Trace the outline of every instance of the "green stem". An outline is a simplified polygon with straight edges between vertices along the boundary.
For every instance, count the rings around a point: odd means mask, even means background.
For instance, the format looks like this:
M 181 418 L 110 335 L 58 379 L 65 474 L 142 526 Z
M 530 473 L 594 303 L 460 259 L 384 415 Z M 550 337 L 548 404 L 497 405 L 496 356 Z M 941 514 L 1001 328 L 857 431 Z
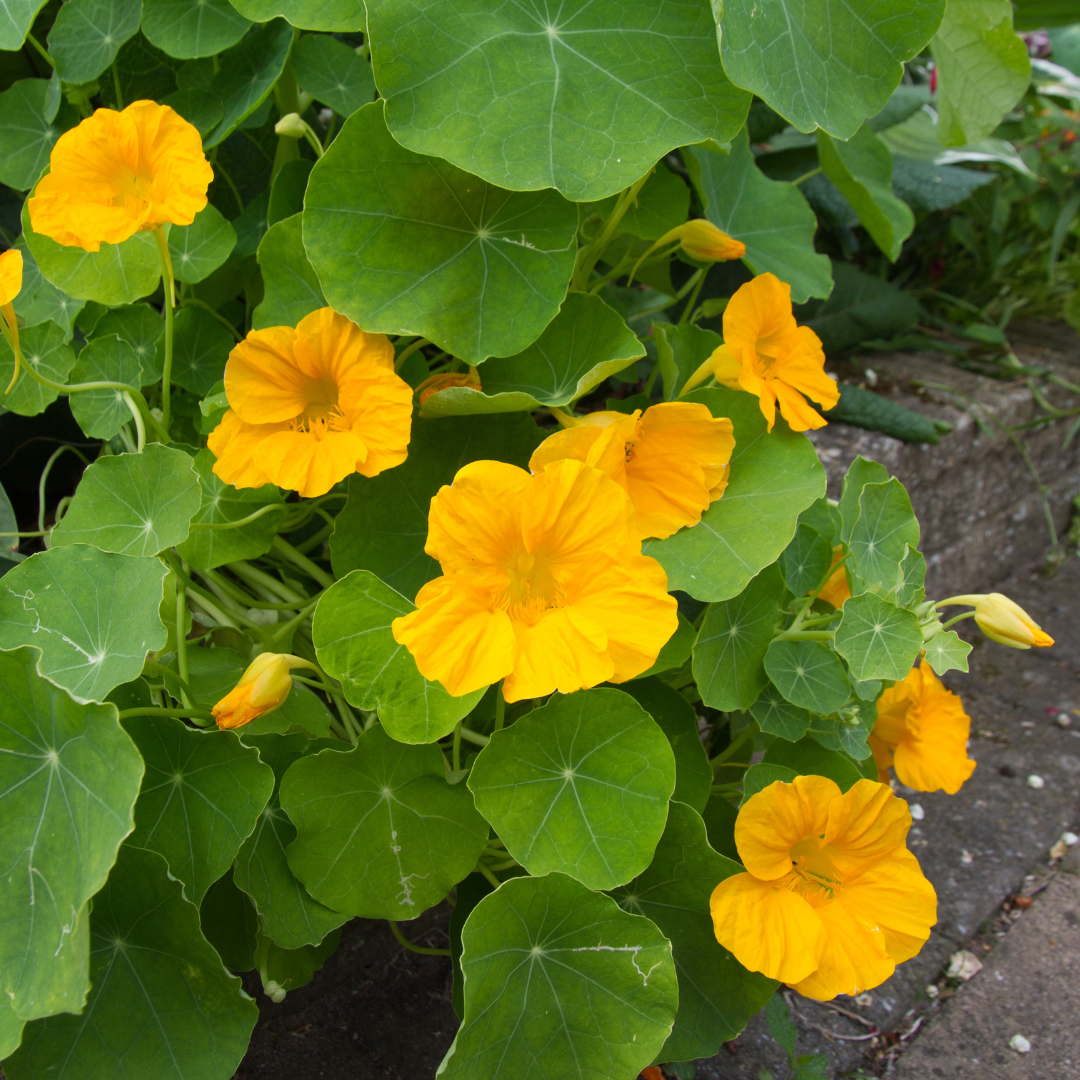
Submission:
M 124 100 L 120 82 L 118 69 L 115 59 L 111 67 L 115 93 L 116 97 L 116 107 L 117 111 L 123 111 L 124 107 Z
M 48 64 L 51 68 L 55 68 L 55 62 L 47 51 L 33 35 L 32 33 L 27 33 L 26 40 L 41 56 Z
M 203 710 L 184 708 L 176 709 L 164 708 L 141 707 L 118 712 L 120 720 L 135 716 L 153 716 L 194 719 L 201 719 L 214 721 L 213 713 Z
M 494 727 L 495 731 L 501 730 L 504 727 L 506 702 L 503 693 L 503 684 L 501 679 L 497 686 L 496 693 Z
M 431 344 L 429 340 L 421 336 L 407 346 L 395 357 L 394 366 L 396 372 L 400 372 L 406 360 L 415 352 L 426 345 Z
M 654 170 L 650 169 L 647 173 L 622 193 L 599 236 L 585 248 L 573 276 L 575 288 L 579 291 L 586 291 L 589 283 L 589 277 L 614 234 L 616 228 L 632 204 L 640 190 Z
M 318 599 L 308 605 L 302 610 L 292 619 L 276 628 L 276 632 L 271 634 L 269 640 L 272 644 L 280 641 L 288 636 L 308 618 L 312 615 L 318 603 Z
M 271 546 L 285 558 L 326 589 L 335 584 L 335 579 L 279 536 L 275 536 Z
M 214 309 L 207 303 L 198 298 L 189 296 L 181 299 L 181 308 L 195 306 L 197 306 L 209 313 L 223 325 L 233 336 L 237 342 L 243 341 L 243 337 L 231 322 Z
M 280 597 L 285 601 L 300 603 L 306 603 L 309 597 L 292 589 L 272 576 L 242 560 L 237 560 L 227 565 L 239 576 L 244 579 L 250 584 Z
M 299 113 L 299 91 L 291 62 L 287 60 L 274 87 L 274 98 L 281 117 L 292 113 Z M 299 146 L 297 138 L 286 135 L 279 135 L 271 175 L 271 183 L 286 162 L 299 159 Z M 299 34 L 299 30 L 294 30 L 293 41 L 294 46 Z
M 175 284 L 172 266 L 167 243 L 162 227 L 158 226 L 153 231 L 157 245 L 165 290 L 163 305 L 165 309 L 165 326 L 164 359 L 162 377 L 162 427 L 168 432 L 171 415 L 170 410 L 171 376 L 173 357 L 173 335 L 175 296 Z
M 387 920 L 393 934 L 399 943 L 408 950 L 421 955 L 436 956 L 450 956 L 451 954 L 449 949 L 430 948 L 418 946 L 407 940 L 402 933 L 396 922 L 391 920 Z
M 481 873 L 496 890 L 502 884 L 499 880 L 482 862 L 478 862 L 475 868 L 475 872 Z
M 239 528 L 249 524 L 270 513 L 275 511 L 284 513 L 286 508 L 283 504 L 268 504 L 244 518 L 228 522 L 191 522 L 190 527 L 194 529 L 208 529 L 225 530 Z
M 796 185 L 799 185 L 812 177 L 821 173 L 822 169 L 820 166 L 805 173 L 793 181 L 791 182 Z
M 680 325 L 688 321 L 691 312 L 697 300 L 706 277 L 706 268 L 700 268 L 693 276 L 696 280 L 693 290 L 680 316 L 679 323 Z
M 488 745 L 490 740 L 489 737 L 465 727 L 461 725 L 460 732 L 461 737 L 467 741 L 482 747 Z
M 124 391 L 123 396 L 124 400 L 132 414 L 133 421 L 136 427 L 137 443 L 137 452 L 142 453 L 145 447 L 146 439 L 146 430 L 142 415 L 129 391 Z
M 175 627 L 177 650 L 177 663 L 181 681 L 186 687 L 189 679 L 189 675 L 185 621 L 185 616 L 187 609 L 187 588 L 186 583 L 182 577 L 178 575 L 176 590 L 176 608 Z M 182 690 L 182 703 L 186 708 L 192 704 L 187 698 L 186 693 Z
M 452 769 L 456 772 L 460 771 L 461 767 L 461 757 L 460 753 L 461 745 L 461 740 L 462 722 L 459 721 L 454 730 L 453 736 L 452 755 Z
M 714 770 L 721 765 L 729 761 L 737 750 L 751 738 L 755 732 L 756 728 L 756 724 L 751 724 L 718 755 L 710 760 L 710 765 Z
M 56 460 L 67 450 L 76 454 L 85 465 L 90 465 L 88 460 L 76 447 L 65 444 L 57 449 L 48 459 L 40 477 L 38 489 L 39 501 L 38 528 L 42 536 L 46 532 L 44 524 L 45 510 L 45 491 L 48 477 Z
M 957 623 L 965 619 L 970 618 L 975 616 L 976 612 L 972 610 L 954 617 L 948 621 L 944 623 L 942 629 L 947 630 Z
M 835 631 L 818 631 L 786 630 L 776 635 L 773 640 L 787 640 L 830 641 L 834 639 L 835 635 Z

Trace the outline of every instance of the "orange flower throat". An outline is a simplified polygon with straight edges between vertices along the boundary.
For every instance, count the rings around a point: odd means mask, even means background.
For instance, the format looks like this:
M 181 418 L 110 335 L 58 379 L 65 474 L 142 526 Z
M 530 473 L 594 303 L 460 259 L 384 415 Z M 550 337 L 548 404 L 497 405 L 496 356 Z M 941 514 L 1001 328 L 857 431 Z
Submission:
M 492 595 L 492 611 L 505 610 L 513 621 L 535 626 L 547 610 L 563 606 L 565 602 L 565 593 L 552 572 L 552 560 L 541 553 L 519 549 L 510 559 L 505 567 L 509 580 L 508 586 Z
M 807 837 L 795 844 L 790 851 L 793 869 L 784 880 L 784 887 L 802 897 L 815 907 L 820 906 L 834 899 L 841 885 L 840 876 L 828 855 L 816 837 Z

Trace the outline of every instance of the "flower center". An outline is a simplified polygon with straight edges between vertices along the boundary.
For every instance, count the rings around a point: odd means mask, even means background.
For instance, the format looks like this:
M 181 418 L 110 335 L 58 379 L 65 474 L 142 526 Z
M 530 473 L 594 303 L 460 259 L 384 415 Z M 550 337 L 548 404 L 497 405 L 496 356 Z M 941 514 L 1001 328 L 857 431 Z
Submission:
M 842 884 L 839 874 L 826 852 L 821 848 L 819 839 L 812 837 L 807 837 L 795 844 L 790 851 L 792 870 L 785 882 L 786 887 L 802 896 L 812 904 L 821 904 L 833 899 Z
M 777 362 L 774 356 L 760 352 L 756 352 L 757 365 L 759 368 L 759 374 L 764 376 L 769 374 L 773 365 Z
M 512 620 L 534 625 L 547 610 L 563 605 L 564 595 L 551 570 L 551 561 L 542 554 L 518 550 L 509 560 L 505 568 L 509 578 L 507 587 L 492 597 L 494 610 L 506 610 Z
M 312 380 L 308 390 L 308 403 L 300 414 L 289 421 L 293 430 L 312 434 L 319 440 L 329 432 L 345 430 L 350 426 L 338 403 L 338 393 L 337 386 L 328 380 Z

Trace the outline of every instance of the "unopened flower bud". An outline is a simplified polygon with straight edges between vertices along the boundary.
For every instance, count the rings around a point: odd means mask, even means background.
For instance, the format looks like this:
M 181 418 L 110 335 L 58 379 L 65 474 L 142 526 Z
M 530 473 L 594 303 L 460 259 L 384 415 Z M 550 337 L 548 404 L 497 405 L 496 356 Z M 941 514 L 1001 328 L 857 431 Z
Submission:
M 298 667 L 314 667 L 309 662 L 289 654 L 262 653 L 250 664 L 235 687 L 211 709 L 219 729 L 233 729 L 246 725 L 258 717 L 274 711 L 285 702 L 292 687 L 291 669 Z
M 419 405 L 423 406 L 426 400 L 440 391 L 456 387 L 466 387 L 478 391 L 482 389 L 480 379 L 475 367 L 470 367 L 467 372 L 443 372 L 431 376 L 419 384 L 416 391 L 419 396 Z
M 1054 642 L 1022 608 L 1012 600 L 1000 593 L 961 595 L 938 603 L 938 607 L 950 604 L 969 604 L 974 606 L 975 621 L 986 636 L 992 640 L 1007 647 L 1023 649 L 1052 646 Z
M 693 219 L 678 227 L 677 231 L 683 251 L 692 259 L 702 262 L 711 262 L 735 260 L 744 257 L 746 249 L 745 244 L 729 235 L 706 219 Z
M 292 112 L 282 116 L 275 125 L 275 134 L 282 135 L 298 139 L 305 137 L 305 125 L 299 113 Z

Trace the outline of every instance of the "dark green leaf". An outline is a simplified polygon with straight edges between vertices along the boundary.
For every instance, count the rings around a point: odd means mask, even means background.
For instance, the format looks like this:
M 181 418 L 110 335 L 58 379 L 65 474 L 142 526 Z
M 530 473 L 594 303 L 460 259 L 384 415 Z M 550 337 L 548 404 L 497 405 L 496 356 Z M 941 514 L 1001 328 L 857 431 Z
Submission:
M 158 312 L 146 304 L 134 304 L 114 308 L 106 312 L 94 327 L 93 337 L 107 337 L 113 334 L 131 346 L 139 361 L 143 375 L 143 385 L 149 385 L 159 380 L 161 376 L 160 362 L 156 360 L 156 344 L 164 329 L 164 320 Z
M 809 713 L 785 700 L 778 690 L 770 682 L 750 708 L 750 712 L 763 732 L 794 742 L 799 740 L 806 734 L 812 719 Z
M 844 792 L 861 778 L 860 772 L 850 760 L 841 754 L 824 748 L 810 736 L 795 743 L 780 740 L 774 741 L 764 753 L 764 763 L 783 766 L 793 770 L 800 775 L 820 775 L 834 780 Z
M 779 563 L 787 589 L 795 596 L 803 596 L 812 592 L 824 581 L 832 560 L 832 546 L 830 540 L 809 525 L 800 522 L 794 538 L 782 554 Z
M 205 138 L 220 122 L 224 114 L 224 104 L 221 99 L 207 90 L 198 88 L 188 88 L 176 91 L 163 97 L 160 103 L 170 107 L 197 129 L 201 137 Z
M 258 918 L 250 899 L 234 884 L 232 874 L 227 873 L 210 886 L 200 906 L 200 925 L 203 934 L 218 953 L 226 967 L 237 972 L 247 971 L 253 969 L 258 927 Z
M 302 240 L 302 215 L 298 214 L 271 225 L 259 244 L 257 258 L 262 274 L 265 291 L 263 300 L 252 314 L 253 329 L 261 329 L 271 326 L 294 326 L 308 314 L 327 305 L 316 274 L 305 253 Z
M 851 597 L 844 605 L 842 619 L 836 631 L 835 648 L 848 662 L 852 675 L 862 681 L 874 679 L 901 680 L 909 673 L 924 643 L 917 616 L 871 593 Z
M 845 703 L 849 695 L 849 683 L 842 664 L 836 654 L 822 642 L 777 640 L 770 645 L 765 657 L 764 666 L 770 680 L 786 700 L 797 706 L 822 714 L 834 712 Z
M 6 0 L 0 7 L 0 49 L 7 51 L 19 50 L 38 12 L 44 5 L 47 0 Z
M 940 165 L 893 153 L 893 191 L 915 211 L 932 211 L 946 209 L 963 202 L 979 188 L 994 182 L 998 174 L 991 171 L 981 171 L 949 165 Z
M 156 46 L 171 56 L 185 59 L 215 55 L 229 48 L 243 37 L 250 25 L 249 21 L 238 13 L 228 0 L 165 0 L 143 0 L 142 21 L 141 27 L 144 35 Z
M 661 649 L 654 664 L 642 674 L 635 677 L 636 680 L 648 678 L 661 673 L 679 669 L 690 659 L 697 636 L 697 630 L 680 612 L 677 630 Z
M 98 381 L 121 382 L 137 389 L 142 385 L 140 361 L 130 345 L 115 335 L 96 337 L 83 348 L 70 373 L 70 382 L 75 383 Z M 69 401 L 72 414 L 82 430 L 89 438 L 112 439 L 124 424 L 132 421 L 133 415 L 121 389 L 109 389 L 81 391 L 70 395 Z
M 198 395 L 205 395 L 222 379 L 228 356 L 235 343 L 235 338 L 223 324 L 209 311 L 202 307 L 182 307 L 176 314 L 174 324 L 174 351 L 172 373 L 172 381 Z M 164 361 L 164 336 L 158 340 L 155 362 L 156 369 L 162 371 Z
M 302 37 L 294 47 L 291 60 L 294 73 L 300 86 L 321 103 L 333 109 L 343 117 L 347 117 L 362 106 L 371 102 L 375 96 L 375 84 L 370 63 L 354 49 L 326 34 L 310 34 Z
M 341 32 L 365 30 L 365 10 L 362 0 L 234 0 L 234 6 L 247 18 L 261 22 L 277 16 L 282 16 L 294 26 L 304 29 Z
M 45 79 L 25 79 L 14 83 L 0 95 L 0 182 L 21 191 L 31 189 L 48 162 L 52 148 L 61 135 L 75 119 L 72 110 L 68 107 L 50 117 L 45 116 L 51 83 Z
M 690 192 L 685 182 L 662 164 L 658 164 L 618 223 L 612 236 L 628 233 L 643 240 L 656 240 L 685 221 L 689 213 Z M 606 220 L 616 205 L 617 197 L 613 196 L 608 199 L 581 207 L 582 221 L 593 215 Z
M 317 945 L 304 945 L 294 949 L 284 949 L 268 937 L 260 934 L 254 960 L 262 979 L 264 991 L 275 1003 L 280 1003 L 289 991 L 309 983 L 328 958 L 335 952 L 340 942 L 340 930 L 334 929 Z
M 20 330 L 20 350 L 23 362 L 45 377 L 63 385 L 75 363 L 75 354 L 65 342 L 65 332 L 52 321 Z M 24 372 L 11 392 L 2 399 L 4 408 L 19 415 L 32 416 L 41 413 L 59 396 L 57 391 L 38 382 Z M 6 337 L 0 338 L 0 381 L 6 389 L 14 373 L 14 355 Z
M 14 311 L 24 322 L 26 327 L 32 327 L 51 320 L 62 329 L 65 341 L 70 341 L 74 331 L 74 322 L 86 305 L 86 300 L 77 300 L 44 279 L 28 246 L 25 237 L 20 236 L 14 246 L 23 253 L 23 288 L 13 302 Z
M 267 214 L 267 221 L 270 226 L 301 213 L 303 209 L 304 196 L 308 180 L 314 164 L 309 158 L 299 158 L 284 163 L 275 176 L 271 185 Z
M 223 264 L 236 245 L 236 234 L 232 226 L 212 204 L 208 204 L 195 218 L 190 226 L 173 226 L 168 236 L 168 247 L 176 281 L 190 284 L 202 281 Z
M 48 36 L 49 51 L 64 82 L 78 84 L 90 82 L 114 62 L 121 46 L 139 30 L 142 7 L 142 0 L 67 0 L 59 10 Z
M 673 401 L 677 399 L 684 384 L 722 343 L 722 338 L 713 331 L 706 330 L 689 323 L 678 325 L 656 321 L 652 324 L 657 350 L 658 363 L 663 384 L 665 401 Z

